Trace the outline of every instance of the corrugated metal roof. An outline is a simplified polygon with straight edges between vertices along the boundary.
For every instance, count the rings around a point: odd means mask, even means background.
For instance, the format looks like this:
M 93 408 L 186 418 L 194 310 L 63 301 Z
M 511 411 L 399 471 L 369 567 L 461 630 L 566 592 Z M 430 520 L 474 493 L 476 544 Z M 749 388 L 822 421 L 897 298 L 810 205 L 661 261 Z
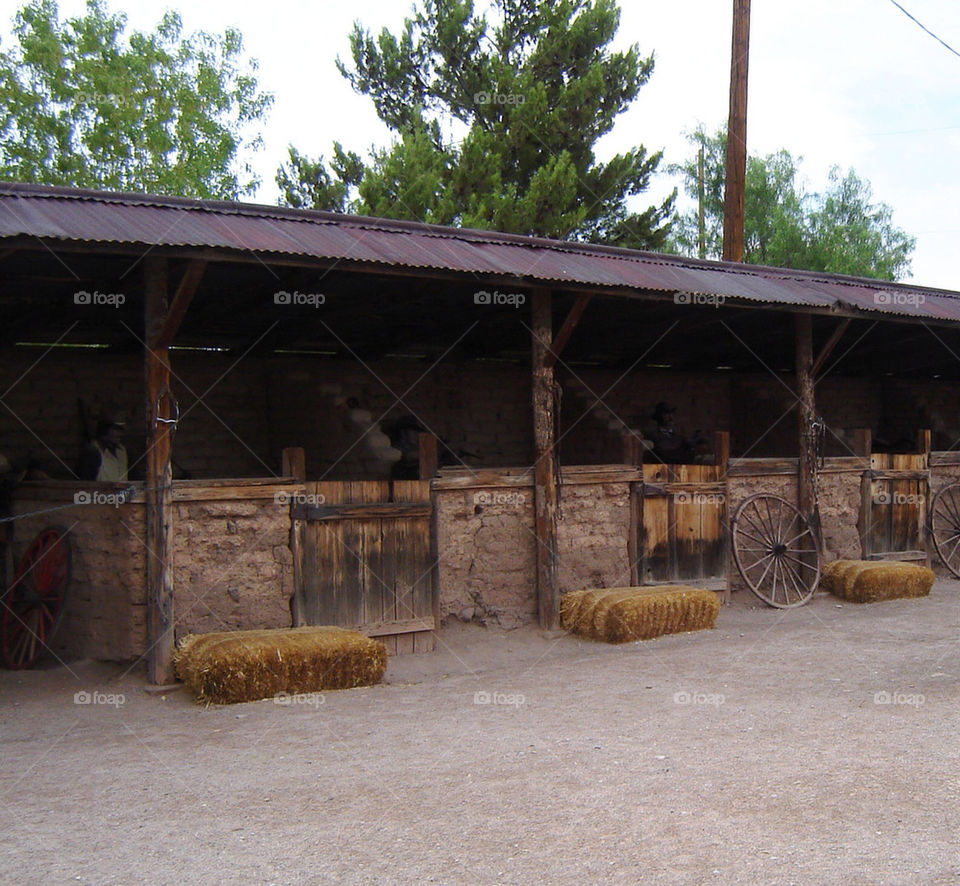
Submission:
M 29 236 L 43 239 L 131 245 L 216 248 L 348 262 L 357 262 L 533 280 L 555 285 L 576 284 L 604 289 L 657 291 L 727 298 L 782 305 L 842 308 L 939 320 L 960 320 L 960 293 L 846 276 L 689 259 L 675 256 L 571 242 L 280 207 L 105 192 L 13 183 L 0 185 L 0 238 Z

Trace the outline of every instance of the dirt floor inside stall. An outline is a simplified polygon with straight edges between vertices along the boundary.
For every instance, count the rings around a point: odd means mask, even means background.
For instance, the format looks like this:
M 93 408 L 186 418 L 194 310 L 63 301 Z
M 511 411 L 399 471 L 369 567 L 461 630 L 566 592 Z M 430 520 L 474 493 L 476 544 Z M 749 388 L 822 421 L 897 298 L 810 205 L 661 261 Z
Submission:
M 807 608 L 775 612 L 740 591 L 720 614 L 717 630 L 612 648 L 526 628 L 509 631 L 462 624 L 443 629 L 439 654 L 393 659 L 383 684 L 372 688 L 205 710 L 181 690 L 163 696 L 147 694 L 143 676 L 113 665 L 81 663 L 26 673 L 0 672 L 0 881 L 21 883 L 520 883 L 956 883 L 960 878 L 957 820 L 960 794 L 960 582 L 939 580 L 930 598 L 859 606 L 818 595 Z

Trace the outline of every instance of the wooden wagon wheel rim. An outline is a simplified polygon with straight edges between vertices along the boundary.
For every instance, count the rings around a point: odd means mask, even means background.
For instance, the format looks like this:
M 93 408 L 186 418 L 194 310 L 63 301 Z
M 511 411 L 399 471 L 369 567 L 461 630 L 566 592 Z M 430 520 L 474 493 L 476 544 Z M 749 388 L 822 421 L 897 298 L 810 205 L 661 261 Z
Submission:
M 793 504 L 776 495 L 757 493 L 745 499 L 738 508 L 732 522 L 731 532 L 734 561 L 743 580 L 754 594 L 769 605 L 778 608 L 793 608 L 807 603 L 817 587 L 820 574 L 820 550 L 807 520 Z
M 71 553 L 67 530 L 55 527 L 48 527 L 40 532 L 31 543 L 19 564 L 14 582 L 0 600 L 0 652 L 5 666 L 12 669 L 22 669 L 30 667 L 49 644 L 58 626 L 63 613 L 71 577 Z
M 942 487 L 933 498 L 930 510 L 930 532 L 937 554 L 944 565 L 955 577 L 960 578 L 960 482 L 955 482 Z

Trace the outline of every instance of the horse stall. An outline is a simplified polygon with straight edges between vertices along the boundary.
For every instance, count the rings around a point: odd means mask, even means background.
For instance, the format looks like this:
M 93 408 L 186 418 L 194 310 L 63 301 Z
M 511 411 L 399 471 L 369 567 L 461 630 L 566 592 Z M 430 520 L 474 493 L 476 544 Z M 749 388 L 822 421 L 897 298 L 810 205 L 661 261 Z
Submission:
M 560 595 L 578 589 L 682 582 L 728 594 L 744 586 L 731 558 L 739 507 L 759 491 L 779 495 L 814 526 L 825 557 L 926 557 L 930 497 L 960 476 L 954 453 L 960 317 L 958 294 L 830 275 L 713 263 L 601 246 L 270 207 L 11 184 L 0 196 L 0 312 L 0 450 L 22 466 L 3 526 L 14 527 L 13 560 L 49 525 L 70 530 L 72 587 L 49 652 L 61 658 L 146 659 L 150 680 L 168 682 L 173 645 L 188 633 L 332 623 L 381 637 L 392 654 L 429 652 L 447 619 L 556 628 Z M 89 437 L 77 408 L 78 398 L 95 414 L 125 414 L 130 478 L 113 484 L 80 478 L 75 467 Z M 658 401 L 678 403 L 685 425 L 709 430 L 710 449 L 693 464 L 663 464 L 653 457 L 644 424 Z M 927 347 L 929 325 L 945 345 L 942 356 Z M 902 446 L 917 428 L 931 428 L 924 441 Z M 940 540 L 948 552 L 959 546 L 949 532 Z

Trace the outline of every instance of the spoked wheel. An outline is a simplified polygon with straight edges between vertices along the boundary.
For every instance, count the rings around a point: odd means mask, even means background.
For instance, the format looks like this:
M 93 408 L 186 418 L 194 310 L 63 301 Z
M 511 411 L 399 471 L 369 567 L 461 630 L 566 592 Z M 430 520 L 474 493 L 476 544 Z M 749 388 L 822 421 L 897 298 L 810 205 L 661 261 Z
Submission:
M 933 499 L 930 511 L 930 531 L 936 551 L 942 562 L 955 577 L 960 578 L 960 483 L 952 483 L 938 490 Z
M 69 538 L 65 529 L 51 527 L 44 530 L 32 541 L 19 565 L 14 582 L 0 600 L 0 649 L 5 667 L 22 670 L 31 666 L 50 642 L 62 616 L 71 575 L 71 560 Z
M 734 515 L 731 534 L 734 558 L 740 575 L 753 593 L 769 605 L 778 608 L 791 608 L 805 604 L 814 593 L 820 577 L 820 553 L 816 538 L 805 518 L 795 506 L 779 496 L 757 493 L 743 501 Z

